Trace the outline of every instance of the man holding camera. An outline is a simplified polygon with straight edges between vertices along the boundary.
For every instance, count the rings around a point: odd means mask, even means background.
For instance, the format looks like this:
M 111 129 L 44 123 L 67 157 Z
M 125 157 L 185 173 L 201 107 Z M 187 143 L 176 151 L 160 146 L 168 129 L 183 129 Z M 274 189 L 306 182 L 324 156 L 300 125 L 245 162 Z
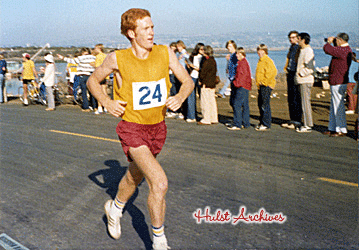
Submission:
M 335 37 L 331 37 L 327 38 L 327 42 L 324 46 L 323 49 L 325 53 L 332 56 L 332 58 L 329 67 L 329 81 L 331 93 L 331 99 L 329 119 L 328 129 L 329 130 L 323 133 L 333 137 L 346 136 L 347 132 L 346 116 L 345 111 L 345 107 L 344 103 L 345 93 L 349 79 L 349 69 L 351 64 L 352 58 L 352 51 L 348 43 L 349 38 L 348 34 L 344 33 L 340 33 Z

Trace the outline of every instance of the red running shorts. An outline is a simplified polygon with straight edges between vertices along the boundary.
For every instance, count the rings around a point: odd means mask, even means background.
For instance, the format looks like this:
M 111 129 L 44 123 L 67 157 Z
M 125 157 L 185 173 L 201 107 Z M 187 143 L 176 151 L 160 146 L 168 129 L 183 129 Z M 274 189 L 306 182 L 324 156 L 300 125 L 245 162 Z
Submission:
M 148 125 L 140 124 L 129 122 L 123 120 L 118 123 L 116 130 L 122 145 L 123 150 L 126 155 L 129 162 L 133 161 L 129 154 L 129 147 L 136 148 L 144 145 L 149 148 L 152 154 L 156 157 L 161 151 L 166 139 L 167 127 L 164 120 L 158 124 Z

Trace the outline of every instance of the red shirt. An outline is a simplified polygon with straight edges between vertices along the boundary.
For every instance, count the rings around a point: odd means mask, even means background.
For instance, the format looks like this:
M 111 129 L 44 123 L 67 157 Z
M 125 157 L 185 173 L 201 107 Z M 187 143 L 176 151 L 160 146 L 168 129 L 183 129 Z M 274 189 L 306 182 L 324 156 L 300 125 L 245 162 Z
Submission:
M 242 87 L 248 90 L 251 90 L 252 82 L 251 76 L 251 72 L 249 64 L 245 57 L 243 59 L 237 62 L 237 67 L 236 72 L 235 79 L 233 82 L 234 86 L 238 88 Z
M 340 47 L 342 46 L 334 47 L 328 43 L 326 44 L 325 44 L 323 48 L 325 53 L 331 55 L 332 57 L 329 67 L 329 85 L 347 84 L 349 81 L 349 69 L 351 64 L 352 58 L 352 51 L 350 47 L 348 46 Z

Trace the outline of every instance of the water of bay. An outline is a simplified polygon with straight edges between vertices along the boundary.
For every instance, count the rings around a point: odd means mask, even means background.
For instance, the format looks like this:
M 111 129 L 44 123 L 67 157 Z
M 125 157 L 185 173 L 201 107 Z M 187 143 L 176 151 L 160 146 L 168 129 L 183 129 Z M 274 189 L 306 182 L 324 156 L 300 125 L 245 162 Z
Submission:
M 274 62 L 277 68 L 278 73 L 282 72 L 285 64 L 286 59 L 287 51 L 269 51 L 269 56 Z M 320 67 L 328 66 L 330 61 L 331 57 L 327 55 L 320 49 L 315 49 L 314 51 L 315 57 L 316 67 L 322 68 Z M 223 57 L 216 58 L 218 73 L 221 79 L 224 80 L 226 79 L 226 74 L 227 60 Z M 17 81 L 7 82 L 7 92 L 10 94 L 15 95 L 22 94 L 18 92 L 21 91 L 21 82 Z M 256 76 L 255 75 L 255 71 L 258 60 L 258 56 L 257 53 L 247 53 L 246 57 L 251 67 L 252 77 Z M 56 70 L 59 74 L 57 76 L 57 81 L 65 81 L 66 75 L 66 63 L 62 62 L 60 63 L 56 63 Z M 36 70 L 39 71 L 40 67 L 44 67 L 46 65 L 43 63 L 36 63 L 35 61 Z

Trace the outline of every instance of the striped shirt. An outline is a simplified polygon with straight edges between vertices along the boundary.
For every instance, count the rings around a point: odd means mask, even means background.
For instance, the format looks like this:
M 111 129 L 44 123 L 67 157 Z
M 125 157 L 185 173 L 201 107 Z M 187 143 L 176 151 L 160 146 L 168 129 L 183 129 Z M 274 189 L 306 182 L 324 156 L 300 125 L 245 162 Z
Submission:
M 95 62 L 96 57 L 92 55 L 83 55 L 76 58 L 66 58 L 62 59 L 68 63 L 78 64 L 77 69 L 77 75 L 91 75 L 91 73 L 96 69 L 89 63 L 94 62 Z

